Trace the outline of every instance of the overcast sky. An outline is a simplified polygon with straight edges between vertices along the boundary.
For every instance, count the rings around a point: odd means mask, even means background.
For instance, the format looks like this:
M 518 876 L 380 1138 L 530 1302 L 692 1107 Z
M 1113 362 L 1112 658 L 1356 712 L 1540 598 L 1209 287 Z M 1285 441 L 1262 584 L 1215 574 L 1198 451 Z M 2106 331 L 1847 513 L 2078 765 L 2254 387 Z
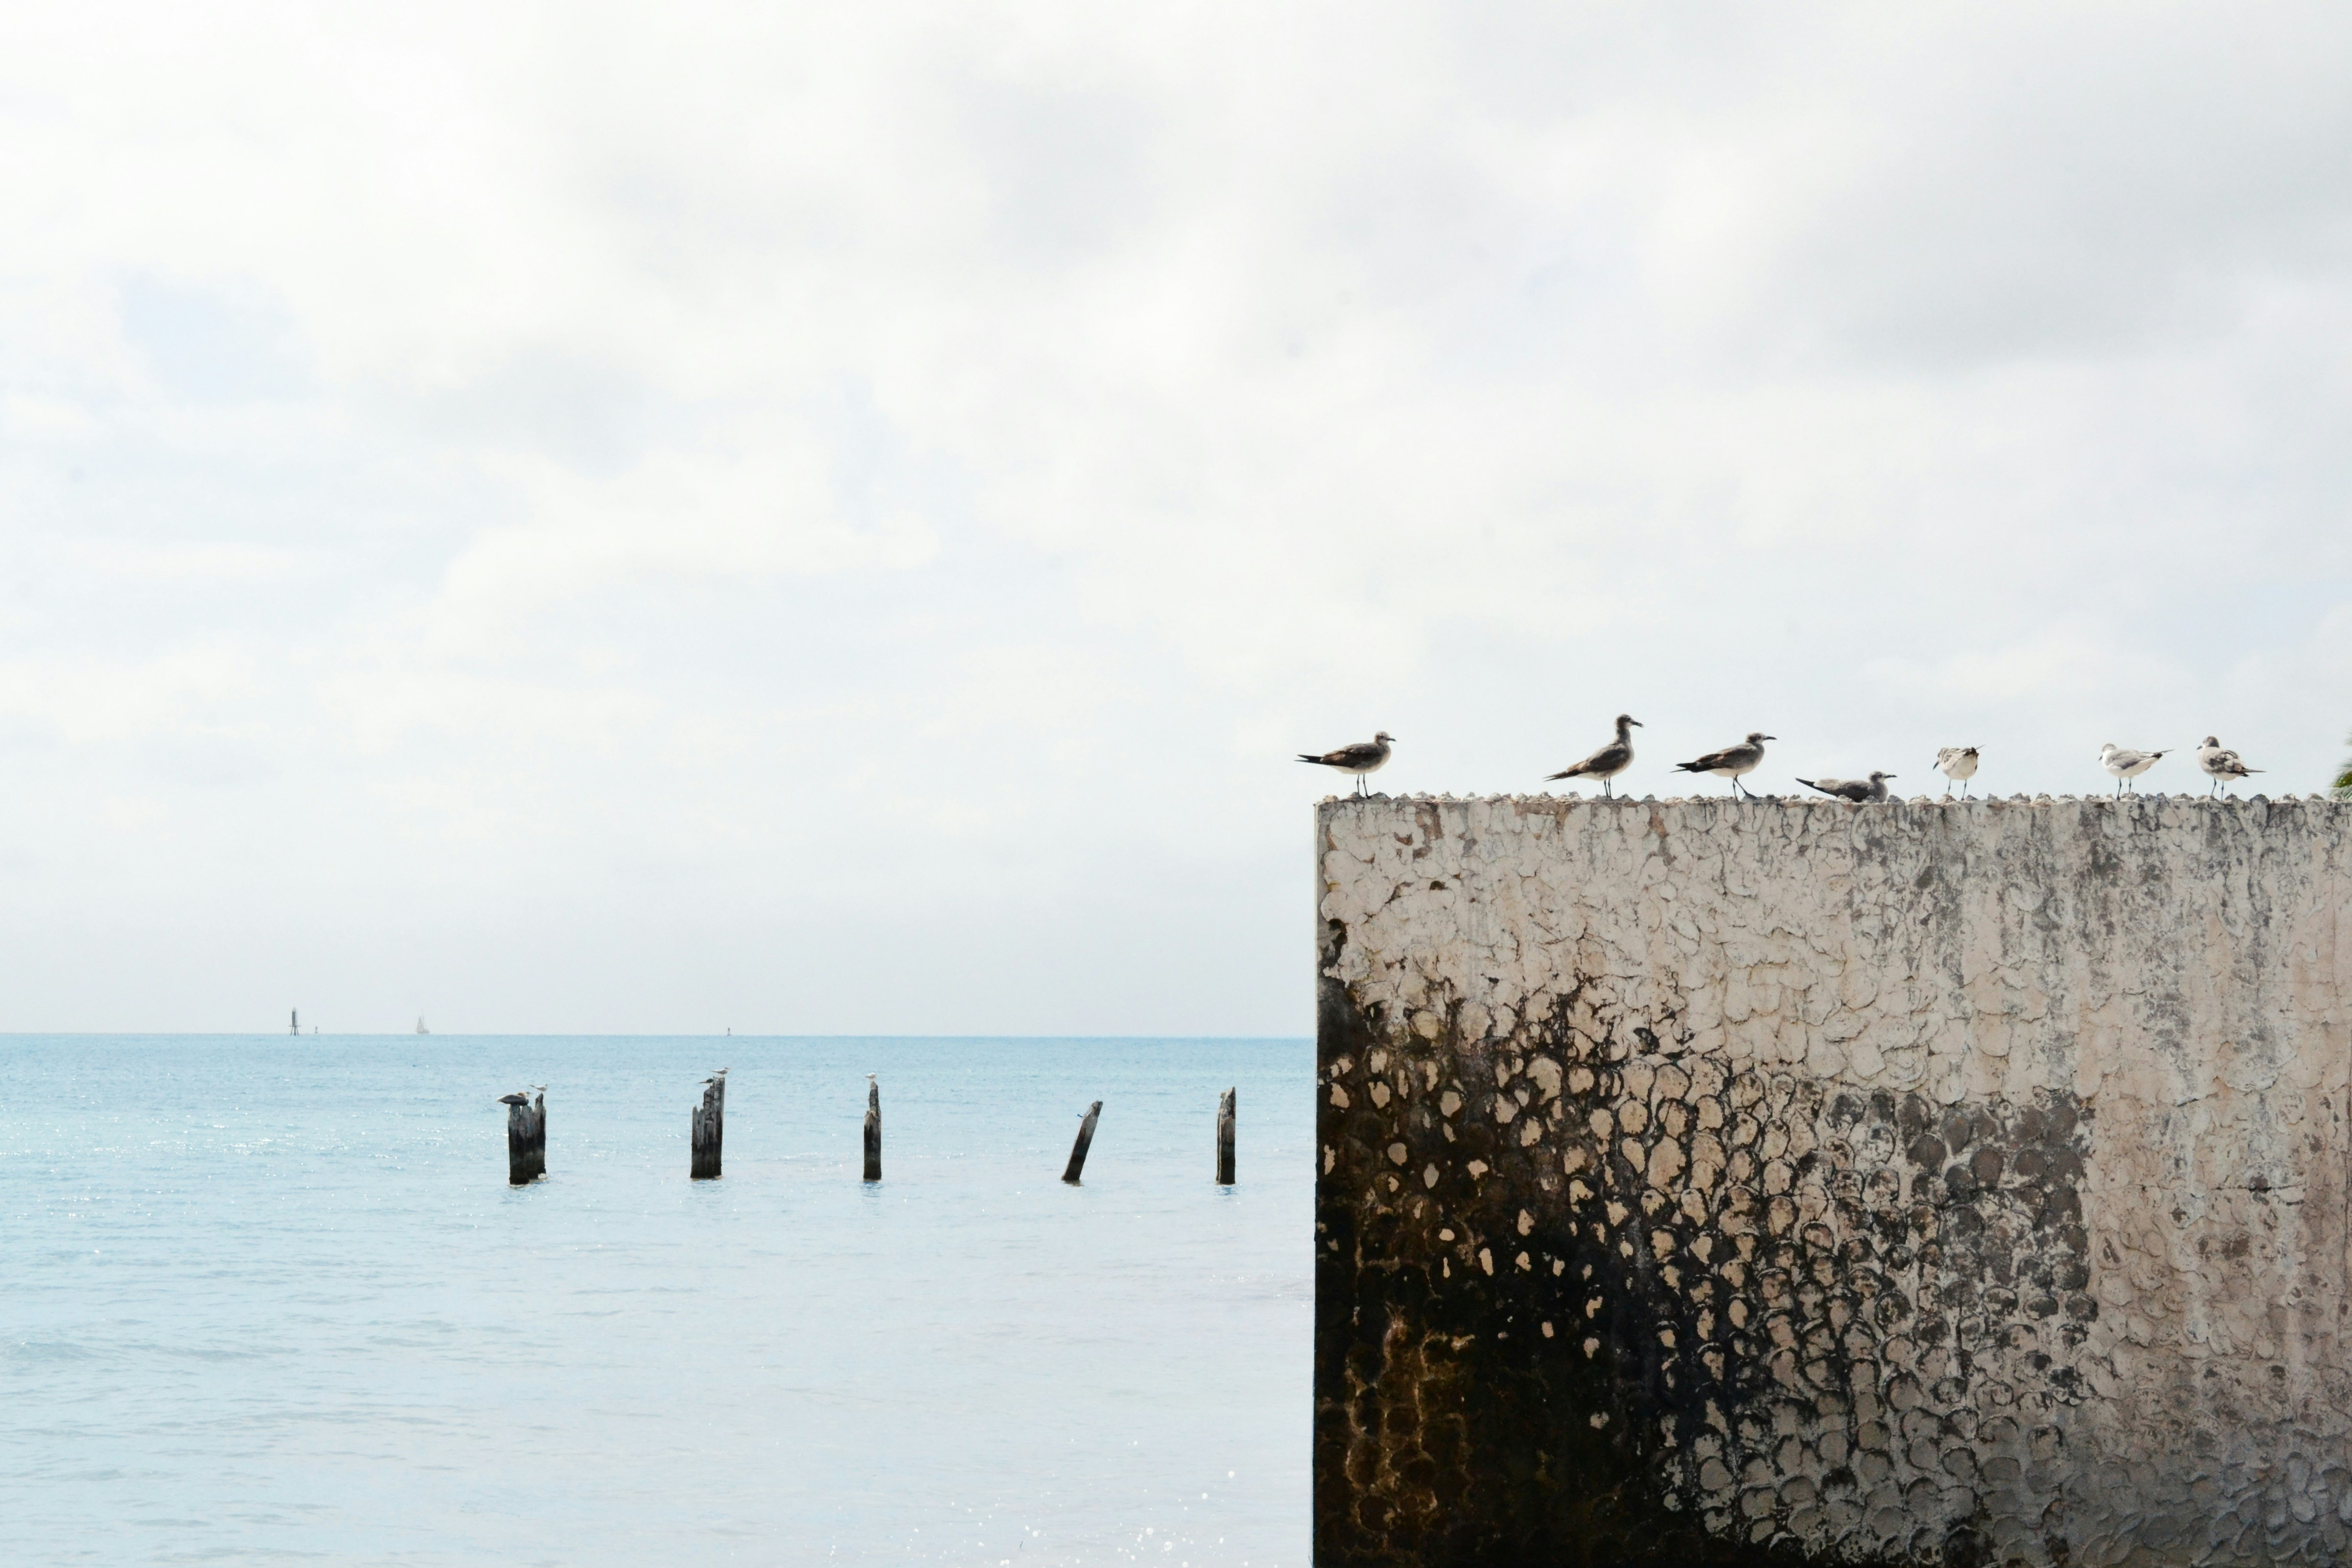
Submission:
M 2216 731 L 2284 794 L 2322 788 L 2352 718 L 2352 12 L 2341 6 L 1304 5 L 12 5 L 0 37 L 0 1029 L 280 1029 L 289 1006 L 330 1030 L 496 1031 L 1305 1033 L 1312 1026 L 1311 802 L 1340 783 L 1291 760 L 1387 728 L 1402 740 L 1380 784 L 1395 792 L 1523 791 L 1601 742 L 1621 708 L 1645 721 L 1634 793 L 1685 794 L 1665 765 L 1760 727 L 1780 736 L 1759 784 L 1885 767 L 1926 791 L 1938 744 L 1978 742 L 1995 793 L 2102 790 L 2098 744 L 2185 747 Z M 2143 782 L 2198 789 L 2185 755 Z

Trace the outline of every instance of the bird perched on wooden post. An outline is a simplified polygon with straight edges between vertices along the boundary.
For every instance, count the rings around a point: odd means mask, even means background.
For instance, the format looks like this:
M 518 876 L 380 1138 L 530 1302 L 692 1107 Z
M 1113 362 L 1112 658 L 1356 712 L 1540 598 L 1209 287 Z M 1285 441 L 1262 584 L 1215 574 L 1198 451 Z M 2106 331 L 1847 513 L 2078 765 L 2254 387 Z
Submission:
M 2125 781 L 2135 781 L 2168 752 L 2165 751 L 2145 752 L 2117 747 L 2112 742 L 2102 745 L 2100 755 L 2102 765 L 2117 782 L 2118 797 L 2125 792 Z
M 1548 776 L 1548 783 L 1580 777 L 1598 778 L 1604 784 L 1604 795 L 1613 797 L 1612 780 L 1630 767 L 1634 755 L 1630 734 L 1631 727 L 1640 727 L 1642 722 L 1621 713 L 1615 720 L 1616 732 L 1614 740 L 1561 772 Z
M 1950 781 L 1962 783 L 1964 798 L 1968 795 L 1967 784 L 1978 770 L 1979 759 L 1979 747 L 1942 747 L 1937 754 L 1936 765 Z M 1950 791 L 1948 782 L 1947 796 Z
M 1297 754 L 1301 762 L 1328 767 L 1356 775 L 1359 795 L 1365 793 L 1364 777 L 1381 768 L 1389 760 L 1395 738 L 1383 731 L 1377 733 L 1373 741 L 1349 745 L 1319 755 Z
M 2213 793 L 2221 793 L 2228 783 L 2242 780 L 2263 770 L 2248 768 L 2234 750 L 2221 747 L 2216 736 L 2206 736 L 2196 752 L 2199 765 L 2214 782 Z
M 1736 795 L 1747 794 L 1739 783 L 1740 777 L 1759 766 L 1764 755 L 1764 742 L 1778 738 L 1762 732 L 1749 732 L 1742 743 L 1707 753 L 1691 762 L 1675 764 L 1676 771 L 1722 776 L 1730 780 Z
M 1866 780 L 1850 781 L 1827 778 L 1816 781 L 1799 778 L 1796 782 L 1824 794 L 1857 804 L 1885 802 L 1889 795 L 1884 781 L 1897 776 L 1891 773 L 1874 771 Z

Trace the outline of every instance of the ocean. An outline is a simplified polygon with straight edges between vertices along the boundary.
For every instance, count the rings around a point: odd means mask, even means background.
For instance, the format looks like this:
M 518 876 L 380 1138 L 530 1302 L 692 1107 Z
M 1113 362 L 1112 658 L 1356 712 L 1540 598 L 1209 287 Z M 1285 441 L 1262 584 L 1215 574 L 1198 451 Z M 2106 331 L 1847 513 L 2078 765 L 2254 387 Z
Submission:
M 1309 1552 L 1314 1068 L 1307 1040 L 16 1036 L 0 1041 L 0 1563 L 438 1564 L 887 1563 L 1307 1566 Z M 547 1083 L 549 1176 L 521 1190 L 506 1184 L 503 1091 Z M 705 1074 L 730 1066 L 723 1179 L 688 1182 L 688 1118 Z M 1238 1089 L 1238 1184 L 1213 1184 L 1216 1098 Z M 885 1181 L 859 1181 L 866 1072 L 882 1084 Z M 1058 1180 L 1086 1104 L 1106 1102 L 1080 1187 Z

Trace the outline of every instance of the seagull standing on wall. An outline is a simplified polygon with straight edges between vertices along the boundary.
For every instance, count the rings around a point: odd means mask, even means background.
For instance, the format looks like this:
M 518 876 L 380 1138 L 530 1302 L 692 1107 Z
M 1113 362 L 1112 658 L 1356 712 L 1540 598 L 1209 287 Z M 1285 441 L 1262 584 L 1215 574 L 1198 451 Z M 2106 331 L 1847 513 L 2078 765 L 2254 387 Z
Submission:
M 1349 745 L 1319 755 L 1299 754 L 1298 761 L 1356 774 L 1359 795 L 1365 793 L 1364 777 L 1385 764 L 1391 753 L 1394 737 L 1383 731 L 1377 733 L 1373 741 Z
M 1762 732 L 1750 732 L 1742 743 L 1707 753 L 1691 762 L 1675 764 L 1676 771 L 1721 776 L 1730 780 L 1736 795 L 1747 794 L 1738 782 L 1741 776 L 1755 770 L 1764 758 L 1764 742 L 1778 738 Z
M 1966 781 L 1970 780 L 1978 769 L 1979 759 L 1979 747 L 1944 747 L 1937 752 L 1936 766 L 1951 781 L 1962 783 L 1964 798 L 1968 794 Z M 1946 794 L 1949 793 L 1948 782 Z
M 2214 780 L 2213 793 L 2221 793 L 2229 783 L 2240 781 L 2263 771 L 2247 767 L 2235 751 L 2221 747 L 2216 736 L 2206 736 L 2196 752 L 2200 768 Z
M 1548 782 L 1580 777 L 1599 778 L 1603 784 L 1605 796 L 1613 797 L 1612 779 L 1630 768 L 1634 754 L 1630 734 L 1630 728 L 1640 727 L 1641 721 L 1621 713 L 1615 721 L 1616 738 L 1584 759 L 1549 777 Z
M 1866 781 L 1848 781 L 1827 778 L 1816 781 L 1800 778 L 1796 782 L 1821 792 L 1853 803 L 1884 803 L 1890 796 L 1884 781 L 1897 776 L 1891 773 L 1874 771 Z
M 2117 780 L 2117 795 L 2124 794 L 2125 781 L 2135 780 L 2152 767 L 2168 752 L 2158 751 L 2150 752 L 2121 748 L 2109 742 L 2101 747 L 2100 760 L 2106 772 Z

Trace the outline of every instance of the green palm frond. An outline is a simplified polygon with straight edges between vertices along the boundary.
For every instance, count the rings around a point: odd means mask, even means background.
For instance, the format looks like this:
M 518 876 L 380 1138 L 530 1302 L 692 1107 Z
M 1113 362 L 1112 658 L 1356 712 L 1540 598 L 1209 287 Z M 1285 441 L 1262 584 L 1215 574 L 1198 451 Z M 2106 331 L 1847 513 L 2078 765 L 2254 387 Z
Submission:
M 2344 766 L 2333 782 L 2332 792 L 2338 799 L 2352 799 L 2352 758 L 2347 758 Z M 2352 744 L 2352 737 L 2347 737 L 2347 744 Z

